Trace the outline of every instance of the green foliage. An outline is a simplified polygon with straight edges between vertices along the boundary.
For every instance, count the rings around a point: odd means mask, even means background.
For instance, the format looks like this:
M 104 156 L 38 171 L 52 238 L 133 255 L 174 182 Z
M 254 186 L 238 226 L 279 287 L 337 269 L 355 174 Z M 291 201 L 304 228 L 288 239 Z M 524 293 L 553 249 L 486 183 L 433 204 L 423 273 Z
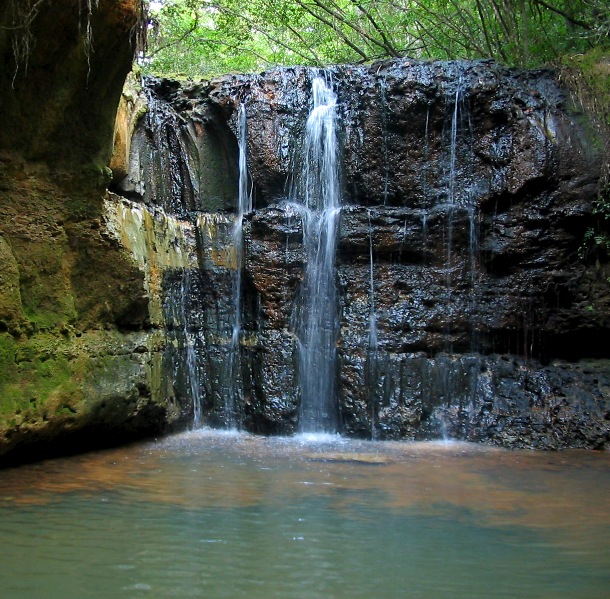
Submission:
M 578 256 L 585 261 L 609 262 L 610 258 L 610 49 L 600 46 L 586 53 L 575 54 L 564 57 L 559 73 L 560 80 L 589 118 L 590 134 L 590 146 L 600 153 L 602 158 L 597 197 L 593 204 L 592 214 L 595 220 L 594 225 L 585 232 Z
M 579 257 L 584 260 L 588 258 L 592 255 L 598 256 L 601 254 L 605 260 L 610 254 L 610 238 L 607 233 L 597 231 L 593 228 L 589 228 L 585 233 L 582 244 L 579 249 Z
M 564 60 L 565 65 L 577 69 L 582 80 L 581 86 L 586 89 L 576 89 L 580 102 L 587 107 L 587 111 L 593 115 L 600 126 L 610 127 L 610 48 L 605 48 L 600 46 L 589 52 L 570 57 Z
M 605 0 L 252 0 L 245 2 L 234 0 L 165 0 L 150 4 L 149 53 L 144 62 L 145 70 L 167 73 L 181 73 L 192 76 L 206 76 L 233 71 L 252 71 L 279 64 L 297 64 L 318 65 L 347 62 L 364 62 L 388 57 L 407 56 L 421 58 L 493 58 L 512 65 L 531 66 L 549 62 L 568 52 L 580 52 L 609 42 L 610 16 Z
M 580 259 L 585 260 L 595 259 L 605 262 L 610 258 L 610 195 L 600 194 L 594 205 L 592 213 L 597 217 L 597 222 L 595 227 L 590 227 L 585 233 L 578 253 Z

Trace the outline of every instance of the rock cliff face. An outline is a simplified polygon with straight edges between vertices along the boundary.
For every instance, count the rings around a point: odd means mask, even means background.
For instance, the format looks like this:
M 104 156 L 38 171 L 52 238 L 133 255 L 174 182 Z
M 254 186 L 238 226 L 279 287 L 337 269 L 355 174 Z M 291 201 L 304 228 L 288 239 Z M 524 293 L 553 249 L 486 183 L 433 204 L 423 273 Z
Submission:
M 3 2 L 0 11 L 0 55 L 3 67 L 0 71 L 0 197 L 0 461 L 4 462 L 113 443 L 164 430 L 182 414 L 162 388 L 161 357 L 165 337 L 152 326 L 143 272 L 106 227 L 103 215 L 110 172 L 107 167 L 112 149 L 115 113 L 135 48 L 133 36 L 141 5 L 135 0 L 103 0 L 92 4 L 62 0 L 53 2 Z M 94 35 L 87 42 L 87 29 Z
M 0 7 L 0 53 L 7 68 L 0 71 L 0 456 L 1 463 L 118 442 L 190 425 L 237 426 L 263 434 L 296 432 L 303 393 L 299 362 L 303 285 L 311 259 L 304 246 L 305 214 L 293 191 L 303 164 L 302 141 L 312 104 L 313 70 L 297 68 L 189 84 L 149 79 L 141 97 L 136 86 L 125 90 L 114 135 L 117 150 L 111 161 L 113 126 L 125 75 L 130 68 L 140 7 L 137 0 L 101 0 L 91 8 L 72 0 L 26 4 L 10 1 Z M 610 436 L 610 368 L 607 363 L 608 287 L 605 265 L 587 268 L 576 258 L 596 194 L 600 160 L 594 141 L 548 72 L 514 72 L 487 62 L 417 62 L 404 60 L 359 67 L 335 67 L 324 74 L 337 96 L 333 119 L 339 146 L 341 203 L 332 274 L 337 300 L 331 311 L 335 351 L 330 403 L 344 435 L 400 439 L 454 437 L 518 447 L 608 447 Z M 243 216 L 237 205 L 251 189 L 254 209 Z M 240 152 L 247 160 L 249 176 L 239 167 Z M 243 130 L 239 107 L 245 107 L 247 134 Z
M 446 436 L 516 446 L 548 447 L 605 447 L 610 439 L 609 375 L 604 344 L 610 326 L 605 268 L 588 269 L 576 258 L 596 198 L 601 158 L 595 142 L 577 123 L 573 109 L 548 72 L 516 72 L 489 62 L 418 62 L 403 60 L 358 67 L 335 67 L 324 74 L 336 91 L 342 197 L 335 277 L 339 300 L 336 388 L 341 433 L 366 437 L 407 439 Z M 225 421 L 227 405 L 246 429 L 264 433 L 296 431 L 301 390 L 296 355 L 298 342 L 295 321 L 306 263 L 302 216 L 288 192 L 304 157 L 298 153 L 311 105 L 312 69 L 292 68 L 185 85 L 165 80 L 149 80 L 147 90 L 151 109 L 134 134 L 130 174 L 118 185 L 119 193 L 187 219 L 222 219 L 224 232 L 197 238 L 199 250 L 215 254 L 195 269 L 167 276 L 163 285 L 169 305 L 183 305 L 174 329 L 185 330 L 175 358 L 184 376 L 175 391 L 185 404 L 194 389 L 202 399 L 203 420 L 215 424 Z M 241 343 L 231 350 L 234 288 L 230 215 L 237 203 L 238 109 L 243 103 L 247 113 L 247 157 L 255 209 L 244 220 L 245 251 L 240 303 Z M 239 368 L 228 371 L 237 353 Z

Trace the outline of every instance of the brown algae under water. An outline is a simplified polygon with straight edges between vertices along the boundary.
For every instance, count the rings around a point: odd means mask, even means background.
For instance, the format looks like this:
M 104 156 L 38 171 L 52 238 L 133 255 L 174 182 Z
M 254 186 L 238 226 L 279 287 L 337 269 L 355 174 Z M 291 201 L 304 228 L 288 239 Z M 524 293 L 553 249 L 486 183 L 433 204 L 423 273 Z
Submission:
M 333 435 L 306 435 L 289 438 L 268 438 L 202 429 L 162 440 L 32 464 L 0 471 L 0 580 L 3 598 L 39 597 L 299 597 L 607 597 L 610 584 L 610 452 L 567 451 L 554 453 L 507 450 L 463 443 L 412 443 L 352 441 Z

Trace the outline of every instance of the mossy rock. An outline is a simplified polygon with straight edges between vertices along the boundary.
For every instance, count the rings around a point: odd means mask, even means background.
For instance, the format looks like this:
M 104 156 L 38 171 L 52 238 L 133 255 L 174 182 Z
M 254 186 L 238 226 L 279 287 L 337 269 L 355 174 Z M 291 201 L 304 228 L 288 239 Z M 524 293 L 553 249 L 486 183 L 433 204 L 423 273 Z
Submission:
M 0 330 L 8 330 L 12 331 L 19 330 L 25 319 L 21 298 L 19 279 L 19 267 L 10 246 L 0 234 Z
M 162 351 L 161 338 L 151 333 L 136 333 L 127 335 L 109 331 L 92 331 L 77 337 L 62 339 L 47 333 L 36 334 L 29 338 L 18 340 L 6 333 L 0 335 L 0 464 L 11 460 L 48 455 L 60 446 L 62 451 L 81 451 L 92 446 L 106 445 L 170 430 L 182 422 L 183 414 L 179 406 L 174 404 L 156 383 L 161 378 L 157 370 L 162 361 L 155 357 Z

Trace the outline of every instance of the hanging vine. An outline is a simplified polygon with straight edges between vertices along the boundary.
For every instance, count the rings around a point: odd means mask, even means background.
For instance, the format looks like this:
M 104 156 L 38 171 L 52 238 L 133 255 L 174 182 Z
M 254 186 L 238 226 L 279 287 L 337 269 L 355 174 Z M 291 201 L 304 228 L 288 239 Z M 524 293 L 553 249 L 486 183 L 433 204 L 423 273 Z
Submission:
M 93 8 L 97 9 L 99 4 L 99 0 L 86 0 L 86 10 L 83 41 L 84 45 L 84 50 L 87 61 L 88 68 L 87 77 L 90 75 L 90 64 L 91 56 L 93 53 L 93 37 L 92 20 Z M 78 21 L 79 31 L 82 27 L 83 14 L 83 4 L 79 0 L 79 17 Z

